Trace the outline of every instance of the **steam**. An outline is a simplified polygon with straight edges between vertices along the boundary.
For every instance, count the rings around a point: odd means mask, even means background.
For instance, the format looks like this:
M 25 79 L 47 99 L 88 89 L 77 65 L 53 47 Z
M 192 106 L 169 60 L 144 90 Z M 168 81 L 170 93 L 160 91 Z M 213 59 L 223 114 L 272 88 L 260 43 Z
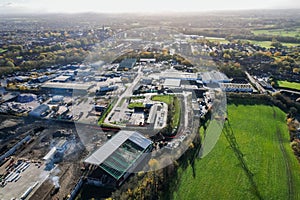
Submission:
M 53 178 L 51 179 L 53 183 L 53 184 L 55 187 L 56 188 L 60 188 L 59 179 L 59 177 L 57 176 L 53 176 L 55 177 L 51 177 Z
M 59 180 L 59 176 L 57 176 L 60 172 L 61 171 L 57 168 L 53 169 L 53 170 L 50 177 L 49 178 L 52 182 L 55 187 L 56 188 L 60 188 Z

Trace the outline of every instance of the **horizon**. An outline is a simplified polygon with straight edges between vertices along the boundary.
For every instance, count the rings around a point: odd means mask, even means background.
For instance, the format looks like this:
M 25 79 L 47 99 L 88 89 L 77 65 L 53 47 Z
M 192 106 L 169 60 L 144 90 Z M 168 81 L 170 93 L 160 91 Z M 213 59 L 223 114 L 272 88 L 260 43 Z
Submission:
M 267 0 L 262 2 L 259 0 L 253 0 L 250 2 L 244 2 L 236 0 L 229 0 L 225 2 L 221 0 L 201 1 L 192 0 L 178 1 L 164 1 L 154 0 L 150 2 L 145 0 L 129 0 L 125 2 L 124 0 L 113 0 L 104 3 L 96 0 L 65 0 L 63 1 L 55 0 L 4 0 L 0 4 L 0 10 L 1 14 L 55 14 L 62 13 L 60 14 L 95 13 L 120 14 L 124 13 L 149 14 L 178 13 L 188 13 L 186 12 L 195 13 L 199 12 L 230 11 L 261 10 L 271 10 L 300 9 L 300 2 L 295 0 Z

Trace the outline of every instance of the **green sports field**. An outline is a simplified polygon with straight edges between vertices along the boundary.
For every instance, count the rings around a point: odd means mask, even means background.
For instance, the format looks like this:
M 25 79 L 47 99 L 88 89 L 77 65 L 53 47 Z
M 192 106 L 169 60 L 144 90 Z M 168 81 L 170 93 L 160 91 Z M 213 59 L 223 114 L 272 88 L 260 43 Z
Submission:
M 184 171 L 178 184 L 178 188 L 174 193 L 174 199 L 246 199 L 300 199 L 300 192 L 299 188 L 300 182 L 300 165 L 293 154 L 289 144 L 289 139 L 288 132 L 285 121 L 285 113 L 276 107 L 261 105 L 228 105 L 228 116 L 230 127 L 226 122 L 228 130 L 232 130 L 233 136 L 236 142 L 236 148 L 242 155 L 242 163 L 231 147 L 223 132 L 214 149 L 205 157 L 196 161 L 194 166 L 195 170 L 194 175 L 191 165 Z M 243 161 L 249 171 L 242 167 Z M 253 173 L 253 177 L 248 175 Z

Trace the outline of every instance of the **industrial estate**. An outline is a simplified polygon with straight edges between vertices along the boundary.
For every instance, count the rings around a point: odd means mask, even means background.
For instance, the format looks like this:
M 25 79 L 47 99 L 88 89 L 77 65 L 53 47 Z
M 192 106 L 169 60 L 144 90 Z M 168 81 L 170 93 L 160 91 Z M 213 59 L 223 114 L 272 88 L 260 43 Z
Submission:
M 1 28 L 3 37 L 0 41 L 0 73 L 0 199 L 193 199 L 238 199 L 242 198 L 263 199 L 300 199 L 300 194 L 296 186 L 300 183 L 300 126 L 298 121 L 300 108 L 299 67 L 299 45 L 287 46 L 274 39 L 272 47 L 265 47 L 247 41 L 210 37 L 190 25 L 185 30 L 150 26 L 145 28 L 135 23 L 130 24 L 131 30 L 127 30 L 125 24 L 89 25 L 72 31 L 73 19 L 67 25 L 57 24 L 38 31 L 31 41 L 18 31 L 12 30 L 6 32 Z M 18 27 L 18 22 L 13 21 L 11 26 L 7 20 L 0 25 L 9 29 Z M 9 39 L 12 32 L 20 40 L 28 41 L 25 45 Z M 40 46 L 45 52 L 48 47 L 49 53 L 39 52 Z M 219 179 L 219 183 L 213 182 L 214 175 Z M 14 64 L 10 70 L 8 64 Z M 127 23 L 132 22 L 129 16 Z M 266 24 L 268 19 L 262 19 Z

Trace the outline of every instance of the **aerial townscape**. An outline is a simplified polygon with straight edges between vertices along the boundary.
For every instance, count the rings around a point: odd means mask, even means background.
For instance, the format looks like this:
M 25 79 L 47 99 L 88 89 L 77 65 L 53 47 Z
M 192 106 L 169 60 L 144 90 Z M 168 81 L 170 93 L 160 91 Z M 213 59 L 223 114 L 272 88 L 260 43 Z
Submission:
M 168 6 L 155 0 L 152 5 L 143 0 L 138 4 L 114 0 L 104 5 L 94 0 L 67 2 L 50 1 L 44 5 L 36 0 L 2 1 L 0 7 L 0 200 L 43 200 L 136 199 L 140 200 L 173 199 L 179 200 L 202 199 L 300 199 L 300 3 L 280 1 L 272 7 L 257 0 L 236 6 L 237 1 L 229 0 L 226 5 L 221 1 L 215 0 L 215 4 L 197 3 L 192 0 Z M 119 4 L 114 12 L 114 4 Z

